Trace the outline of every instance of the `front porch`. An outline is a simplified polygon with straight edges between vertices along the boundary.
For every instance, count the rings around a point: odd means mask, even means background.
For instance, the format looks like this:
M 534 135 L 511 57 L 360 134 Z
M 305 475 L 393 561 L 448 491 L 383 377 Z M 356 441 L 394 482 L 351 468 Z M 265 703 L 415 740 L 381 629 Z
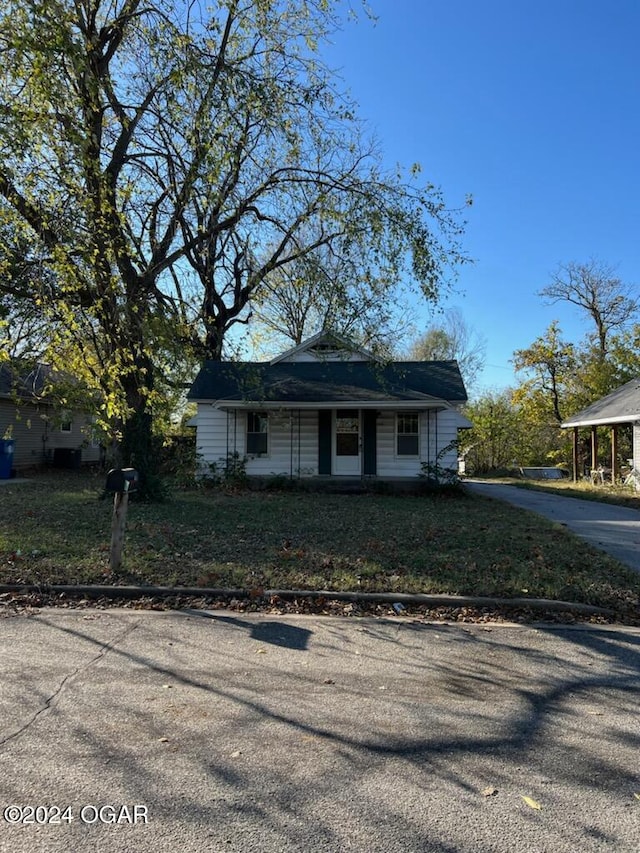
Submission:
M 371 484 L 411 482 L 435 468 L 458 470 L 455 444 L 458 429 L 466 423 L 457 410 L 443 406 L 382 408 L 363 405 L 346 408 L 311 407 L 287 408 L 255 404 L 230 407 L 198 406 L 198 438 L 199 452 L 205 463 L 222 465 L 229 459 L 239 460 L 247 477 L 265 480 L 282 477 L 317 481 L 319 488 L 327 481 L 338 481 L 347 489 L 377 488 Z

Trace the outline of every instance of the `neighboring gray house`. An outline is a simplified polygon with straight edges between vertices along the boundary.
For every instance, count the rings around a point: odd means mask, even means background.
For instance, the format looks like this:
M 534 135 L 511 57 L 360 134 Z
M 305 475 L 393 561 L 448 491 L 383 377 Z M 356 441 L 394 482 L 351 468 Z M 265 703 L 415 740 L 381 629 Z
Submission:
M 611 477 L 614 482 L 618 476 L 617 465 L 617 428 L 622 424 L 632 424 L 633 429 L 631 471 L 626 478 L 640 491 L 640 378 L 636 378 L 582 410 L 561 424 L 562 428 L 573 428 L 573 460 L 574 480 L 578 477 L 578 437 L 580 428 L 591 428 L 591 471 L 598 470 L 598 454 L 597 427 L 611 427 Z
M 43 392 L 51 374 L 47 365 L 38 365 L 34 368 L 24 369 L 15 362 L 0 363 L 0 440 L 6 437 L 14 440 L 13 468 L 18 469 L 47 464 L 55 464 L 65 467 L 74 467 L 78 464 L 100 461 L 100 447 L 95 438 L 91 416 L 83 413 L 65 411 L 55 406 L 53 400 Z
M 332 333 L 320 333 L 269 362 L 205 362 L 191 388 L 188 398 L 197 403 L 197 449 L 205 465 L 220 464 L 235 453 L 246 460 L 246 473 L 250 476 L 267 476 L 398 479 L 418 477 L 426 464 L 457 470 L 457 451 L 454 443 L 459 429 L 472 427 L 459 410 L 468 397 L 456 362 L 384 362 Z

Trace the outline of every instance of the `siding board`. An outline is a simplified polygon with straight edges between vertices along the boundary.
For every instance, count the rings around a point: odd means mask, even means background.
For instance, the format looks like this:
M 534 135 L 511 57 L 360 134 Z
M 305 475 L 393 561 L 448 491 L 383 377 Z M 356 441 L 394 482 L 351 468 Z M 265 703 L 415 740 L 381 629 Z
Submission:
M 270 411 L 268 449 L 266 454 L 248 456 L 246 463 L 246 473 L 251 476 L 283 475 L 297 477 L 313 476 L 330 473 L 322 464 L 322 424 L 327 423 L 325 443 L 329 449 L 328 458 L 330 463 L 332 410 Z M 377 476 L 382 478 L 405 477 L 417 477 L 422 471 L 422 463 L 435 464 L 438 453 L 456 438 L 460 417 L 455 410 L 433 410 L 419 413 L 420 453 L 418 457 L 397 456 L 396 444 L 396 414 L 393 410 L 376 412 L 376 445 L 370 461 L 375 463 Z M 197 451 L 204 463 L 203 474 L 209 463 L 222 464 L 229 453 L 237 452 L 241 457 L 245 457 L 247 414 L 245 410 L 226 412 L 206 404 L 199 404 L 197 420 Z M 455 446 L 439 460 L 440 467 L 457 469 L 457 452 Z
M 13 466 L 17 469 L 40 465 L 51 462 L 55 448 L 82 449 L 82 463 L 96 463 L 100 461 L 100 447 L 93 444 L 92 427 L 92 419 L 88 415 L 76 413 L 72 416 L 70 432 L 62 432 L 52 421 L 53 409 L 44 403 L 39 405 L 27 402 L 17 405 L 12 400 L 0 399 L 0 438 L 11 428 L 11 437 L 15 441 Z

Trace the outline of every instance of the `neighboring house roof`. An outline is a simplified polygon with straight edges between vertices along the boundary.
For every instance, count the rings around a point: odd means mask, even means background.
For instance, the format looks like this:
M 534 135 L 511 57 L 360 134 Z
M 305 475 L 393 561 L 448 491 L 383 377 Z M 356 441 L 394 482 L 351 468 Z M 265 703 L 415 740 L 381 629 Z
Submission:
M 640 421 L 640 377 L 630 381 L 613 392 L 600 399 L 571 417 L 561 424 L 562 428 L 605 425 Z
M 467 397 L 463 381 L 456 361 L 383 363 L 366 361 L 264 362 L 241 363 L 208 361 L 203 365 L 192 386 L 188 396 L 192 400 L 209 400 L 220 403 L 257 403 L 270 405 L 372 403 L 428 404 L 433 403 L 464 403 Z
M 44 393 L 45 386 L 51 375 L 50 369 L 47 365 L 39 364 L 27 367 L 18 361 L 0 363 L 0 398 L 23 399 L 41 398 Z

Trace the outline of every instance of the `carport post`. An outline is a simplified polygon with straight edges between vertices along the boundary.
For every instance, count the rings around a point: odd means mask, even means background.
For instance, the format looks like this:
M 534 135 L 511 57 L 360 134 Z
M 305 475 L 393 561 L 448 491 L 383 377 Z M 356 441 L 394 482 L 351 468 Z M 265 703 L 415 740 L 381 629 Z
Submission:
M 594 425 L 591 430 L 591 472 L 598 468 L 598 446 L 597 427 Z
M 612 426 L 611 431 L 611 482 L 613 486 L 616 482 L 617 475 L 616 466 L 616 462 L 618 450 L 617 443 L 618 445 L 617 438 L 618 438 L 616 426 Z
M 572 452 L 573 474 L 573 481 L 576 482 L 578 481 L 578 463 L 579 465 L 578 452 L 579 442 L 578 427 L 573 427 L 573 443 Z

